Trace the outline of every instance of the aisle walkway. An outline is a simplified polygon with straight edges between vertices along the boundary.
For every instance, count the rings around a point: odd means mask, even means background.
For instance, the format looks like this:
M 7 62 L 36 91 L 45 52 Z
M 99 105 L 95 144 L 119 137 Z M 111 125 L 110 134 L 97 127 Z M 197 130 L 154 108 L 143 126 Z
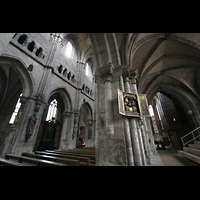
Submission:
M 179 154 L 178 154 L 177 150 L 170 146 L 167 146 L 167 150 L 157 150 L 157 151 L 164 166 L 199 166 L 199 165 L 182 156 Z

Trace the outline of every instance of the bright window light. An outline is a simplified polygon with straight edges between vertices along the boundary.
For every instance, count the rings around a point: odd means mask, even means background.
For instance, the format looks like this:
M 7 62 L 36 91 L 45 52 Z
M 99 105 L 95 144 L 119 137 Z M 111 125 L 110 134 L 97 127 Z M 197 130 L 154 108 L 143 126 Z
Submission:
M 86 62 L 86 75 L 91 78 L 93 77 L 91 66 L 87 63 L 89 62 Z
M 89 76 L 89 66 L 87 62 L 86 63 L 86 75 Z
M 69 41 L 67 44 L 66 53 L 66 54 L 70 59 L 72 52 L 72 45 Z
M 58 105 L 56 99 L 55 99 L 50 103 L 47 116 L 46 119 L 46 121 L 52 120 L 52 118 L 56 118 L 57 110 Z
M 152 106 L 153 105 L 149 105 L 149 109 L 151 117 L 152 116 L 154 116 L 154 112 Z
M 19 97 L 16 105 L 15 108 L 15 109 L 10 119 L 9 123 L 12 124 L 14 123 L 16 117 L 21 106 L 20 99 Z M 22 96 L 22 94 L 19 95 Z

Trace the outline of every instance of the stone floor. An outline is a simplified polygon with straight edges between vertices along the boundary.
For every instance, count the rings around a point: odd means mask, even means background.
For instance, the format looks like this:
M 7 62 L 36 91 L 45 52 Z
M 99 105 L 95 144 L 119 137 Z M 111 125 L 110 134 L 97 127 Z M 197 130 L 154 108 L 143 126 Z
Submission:
M 151 164 L 147 164 L 147 166 L 164 166 L 162 161 L 159 155 L 160 154 L 154 154 L 156 155 L 151 155 L 150 157 L 151 161 Z
M 151 164 L 146 165 L 149 166 L 199 166 L 199 165 L 182 156 L 179 154 L 178 154 L 177 150 L 170 146 L 165 147 L 168 149 L 164 150 L 157 150 L 158 154 L 156 155 L 152 155 L 151 158 Z

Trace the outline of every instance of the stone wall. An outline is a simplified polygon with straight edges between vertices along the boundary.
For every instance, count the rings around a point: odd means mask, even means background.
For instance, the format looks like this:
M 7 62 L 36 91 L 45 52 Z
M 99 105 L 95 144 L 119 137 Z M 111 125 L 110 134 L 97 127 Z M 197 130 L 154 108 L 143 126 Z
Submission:
M 113 53 L 109 53 L 108 42 L 105 43 L 107 50 L 104 51 L 104 47 L 103 42 L 98 48 L 95 53 L 97 61 L 95 75 L 93 79 L 87 77 L 85 73 L 85 63 L 90 54 L 89 53 L 92 48 L 90 42 L 87 43 L 89 36 L 85 35 L 85 41 L 81 47 L 76 46 L 77 55 L 71 58 L 66 57 L 59 34 L 17 33 L 5 43 L 1 51 L 0 66 L 7 76 L 10 83 L 14 78 L 18 80 L 19 84 L 15 84 L 4 94 L 4 103 L 6 97 L 10 102 L 13 98 L 12 107 L 8 105 L 4 110 L 1 103 L 1 110 L 0 117 L 6 119 L 1 122 L 3 126 L 1 143 L 1 154 L 14 153 L 19 155 L 23 152 L 31 152 L 38 149 L 43 132 L 43 121 L 45 120 L 51 98 L 57 97 L 61 98 L 63 102 L 59 112 L 59 123 L 61 124 L 60 137 L 56 137 L 59 142 L 58 149 L 64 149 L 75 148 L 77 144 L 77 140 L 81 132 L 80 127 L 83 126 L 85 131 L 85 140 L 86 146 L 96 146 L 96 161 L 97 165 L 131 166 L 136 165 L 144 166 L 150 162 L 149 155 L 157 152 L 153 147 L 153 140 L 152 133 L 149 129 L 150 125 L 146 119 L 125 117 L 119 114 L 118 109 L 118 88 L 125 92 L 137 94 L 136 75 L 138 74 L 128 65 L 120 65 L 119 58 L 112 60 Z M 22 93 L 20 100 L 22 104 L 20 119 L 12 125 L 8 125 L 8 122 L 20 93 Z M 33 115 L 36 118 L 32 134 L 28 140 L 26 138 L 29 121 Z M 97 34 L 100 41 L 107 37 L 106 35 Z M 115 39 L 109 44 L 114 52 Z M 76 40 L 84 39 L 83 35 Z M 90 53 L 94 56 L 94 51 Z M 108 34 L 109 38 L 113 36 Z M 85 112 L 87 116 L 83 116 Z
M 66 56 L 62 54 L 60 44 L 57 39 L 53 40 L 50 39 L 50 34 L 28 33 L 17 33 L 19 34 L 5 35 L 0 35 L 1 44 L 1 68 L 6 71 L 6 62 L 9 63 L 9 68 L 16 72 L 16 75 L 20 77 L 22 97 L 26 99 L 24 102 L 22 114 L 17 124 L 6 126 L 2 132 L 6 132 L 1 142 L 2 146 L 1 153 L 5 154 L 11 152 L 16 154 L 20 154 L 24 151 L 31 152 L 37 149 L 36 146 L 38 145 L 41 135 L 38 135 L 42 122 L 44 119 L 44 111 L 47 111 L 49 100 L 54 93 L 59 93 L 62 97 L 64 102 L 63 119 L 64 126 L 62 126 L 60 144 L 60 148 L 75 148 L 76 142 L 76 137 L 77 133 L 74 134 L 74 138 L 72 139 L 74 125 L 77 123 L 79 115 L 79 111 L 83 103 L 87 103 L 90 107 L 92 111 L 92 121 L 94 118 L 95 82 L 88 79 L 85 74 L 84 63 L 80 63 L 76 60 L 66 58 Z M 26 143 L 25 138 L 29 119 L 34 113 L 37 119 L 32 136 L 30 138 Z M 19 39 L 22 35 L 26 35 L 27 39 L 21 44 L 19 43 Z M 89 146 L 93 146 L 94 138 L 87 142 Z M 32 51 L 30 51 L 30 43 L 34 41 L 34 47 Z M 57 70 L 61 64 L 63 68 L 61 73 Z M 40 47 L 42 51 L 39 56 L 36 53 Z M 87 90 L 82 89 L 83 84 L 87 85 Z M 14 95 L 14 86 L 9 92 Z M 9 119 L 13 111 L 10 111 L 7 118 Z M 65 68 L 67 72 L 63 74 Z M 9 81 L 12 81 L 12 77 L 10 77 Z M 94 131 L 92 125 L 92 135 Z M 8 120 L 4 122 L 8 124 Z

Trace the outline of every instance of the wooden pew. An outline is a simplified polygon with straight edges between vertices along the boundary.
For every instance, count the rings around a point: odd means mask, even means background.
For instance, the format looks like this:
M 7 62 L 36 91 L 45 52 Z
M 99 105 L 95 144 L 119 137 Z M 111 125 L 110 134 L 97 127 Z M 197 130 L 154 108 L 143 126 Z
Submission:
M 19 163 L 13 160 L 8 160 L 4 158 L 0 158 L 0 166 L 36 166 L 34 164 L 28 163 Z
M 80 161 L 77 159 L 69 159 L 61 158 L 51 155 L 42 155 L 30 153 L 24 152 L 23 151 L 22 156 L 24 156 L 32 158 L 36 158 L 40 159 L 54 161 L 52 162 L 64 163 L 68 166 L 80 166 Z
M 20 156 L 12 154 L 7 154 L 5 157 L 5 159 L 10 160 L 8 159 L 13 159 L 18 161 L 20 163 L 24 162 L 36 164 L 34 165 L 38 166 L 65 166 L 67 165 L 63 163 L 59 163 L 45 160 L 41 160 L 33 158 L 29 158 L 24 156 Z
M 95 148 L 75 148 L 73 149 L 61 150 L 57 150 L 55 151 L 68 152 L 77 152 L 91 154 L 95 154 Z
M 94 155 L 95 157 L 95 152 L 86 151 L 72 150 L 63 150 L 65 151 L 58 150 L 60 151 L 57 150 L 56 152 L 63 152 L 72 153 L 70 152 L 75 153 L 83 154 Z M 48 150 L 47 149 L 47 151 L 48 151 Z
M 79 156 L 84 155 L 89 155 L 95 157 L 95 153 L 84 152 L 74 151 L 55 151 L 49 150 L 45 150 L 46 152 L 53 153 L 73 153 L 81 155 Z
M 56 153 L 60 152 L 73 153 L 85 154 L 90 155 L 94 155 L 95 157 L 95 148 L 86 149 L 84 148 L 76 148 L 74 149 L 60 150 L 53 150 L 55 151 L 51 150 L 44 150 L 47 152 L 55 153 L 56 151 Z
M 90 166 L 90 158 L 87 157 L 75 156 L 66 155 L 53 153 L 40 151 L 36 151 L 35 154 L 46 155 L 57 157 L 63 158 L 74 159 L 78 160 L 80 161 L 80 165 L 82 166 L 87 165 L 85 166 Z
M 65 153 L 73 153 L 86 154 L 95 155 L 95 152 L 80 151 L 79 151 L 71 149 L 67 150 L 44 150 L 47 152 L 51 152 L 51 153 L 56 152 L 60 153 L 58 152 Z
M 77 152 L 73 152 L 59 151 L 48 151 L 49 153 L 53 153 L 65 155 L 73 156 L 80 157 L 78 156 L 83 157 L 89 157 L 90 158 L 90 162 L 93 164 L 95 164 L 95 155 L 91 155 Z

